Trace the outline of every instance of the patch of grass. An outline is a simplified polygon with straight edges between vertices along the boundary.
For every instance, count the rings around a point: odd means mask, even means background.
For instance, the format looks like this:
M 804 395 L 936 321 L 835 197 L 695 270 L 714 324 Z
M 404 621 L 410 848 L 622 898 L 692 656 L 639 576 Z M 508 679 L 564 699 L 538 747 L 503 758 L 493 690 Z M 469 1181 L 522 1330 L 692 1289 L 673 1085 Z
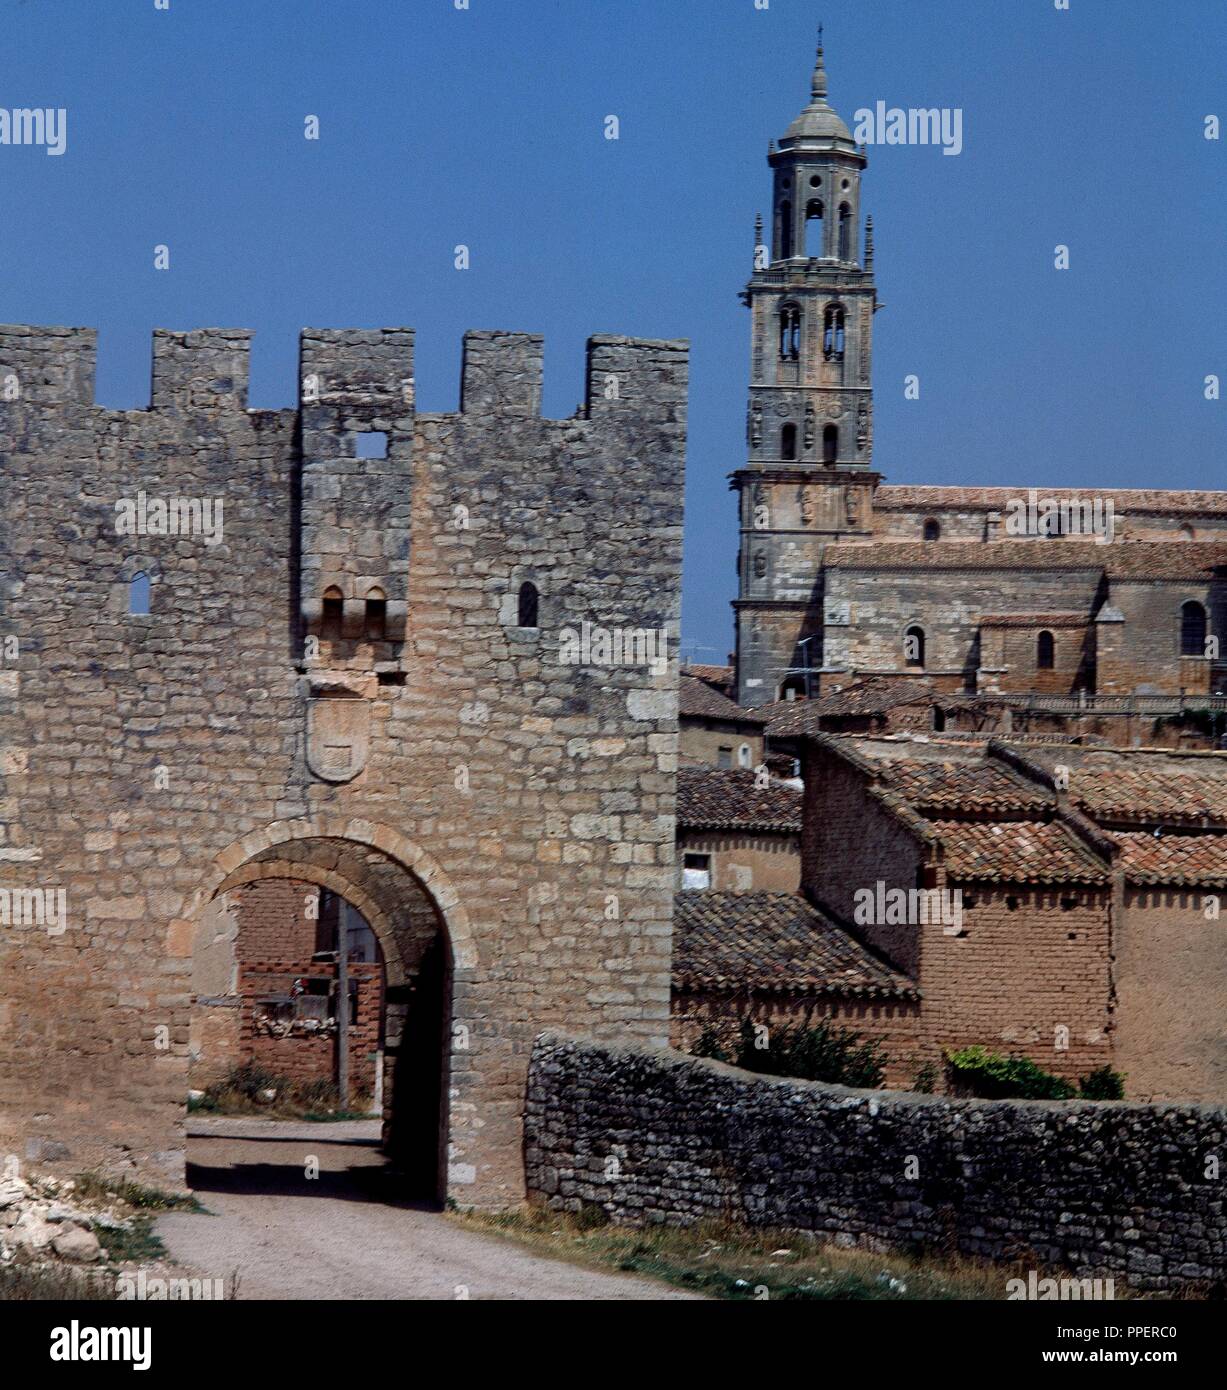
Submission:
M 111 1179 L 92 1171 L 76 1175 L 73 1196 L 86 1200 L 104 1201 L 114 1199 L 141 1211 L 187 1211 L 202 1213 L 205 1209 L 193 1194 L 170 1193 L 126 1180 Z
M 205 1089 L 203 1095 L 188 1102 L 188 1112 L 241 1116 L 261 1115 L 268 1118 L 295 1119 L 311 1122 L 328 1122 L 371 1118 L 370 1107 L 341 1109 L 336 1085 L 328 1080 L 319 1079 L 307 1082 L 296 1082 L 289 1078 L 269 1071 L 253 1063 L 245 1063 L 235 1067 L 221 1080 Z M 275 1099 L 270 1102 L 260 1098 L 262 1092 L 275 1092 Z M 369 1098 L 360 1094 L 351 1098 L 360 1105 Z
M 126 1228 L 93 1227 L 109 1263 L 118 1264 L 129 1262 L 150 1263 L 166 1258 L 165 1245 L 153 1231 L 154 1216 L 147 1214 L 134 1217 Z
M 638 1229 L 599 1224 L 584 1211 L 573 1216 L 531 1207 L 510 1213 L 489 1214 L 470 1212 L 449 1217 L 468 1228 L 508 1238 L 538 1251 L 594 1268 L 610 1269 L 655 1278 L 709 1297 L 730 1300 L 884 1301 L 1005 1300 L 1007 1279 L 1026 1275 L 1035 1262 L 993 1265 L 960 1257 L 871 1253 L 863 1250 L 838 1248 L 808 1233 L 762 1230 L 711 1224 L 689 1228 L 661 1227 Z M 1129 1296 L 1117 1279 L 1117 1298 Z

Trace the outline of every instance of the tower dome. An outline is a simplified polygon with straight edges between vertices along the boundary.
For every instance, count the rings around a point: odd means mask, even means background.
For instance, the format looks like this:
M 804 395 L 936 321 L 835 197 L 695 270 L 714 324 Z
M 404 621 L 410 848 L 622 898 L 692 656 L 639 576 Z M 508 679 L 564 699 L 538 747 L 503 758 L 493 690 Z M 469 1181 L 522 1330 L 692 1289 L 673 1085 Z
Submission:
M 841 148 L 854 152 L 857 147 L 845 122 L 829 104 L 827 98 L 827 82 L 821 33 L 820 29 L 816 60 L 811 86 L 811 100 L 789 127 L 781 141 L 781 148 Z

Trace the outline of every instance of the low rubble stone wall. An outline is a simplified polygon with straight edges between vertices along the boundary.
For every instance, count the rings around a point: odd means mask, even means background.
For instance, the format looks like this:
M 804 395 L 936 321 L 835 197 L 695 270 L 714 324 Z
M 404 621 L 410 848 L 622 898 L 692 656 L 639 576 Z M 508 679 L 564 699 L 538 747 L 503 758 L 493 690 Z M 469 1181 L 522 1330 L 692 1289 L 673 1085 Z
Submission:
M 612 1047 L 545 1033 L 535 1041 L 527 1092 L 526 1161 L 529 1195 L 552 1208 L 574 1211 L 596 1203 L 617 1223 L 685 1225 L 711 1219 L 820 1233 L 846 1246 L 951 1250 L 1028 1269 L 1067 1269 L 1083 1277 L 1117 1275 L 1135 1289 L 1169 1291 L 1191 1284 L 1224 1285 L 1227 1273 L 1227 1109 L 1202 1105 L 958 1100 L 901 1092 L 866 1091 L 761 1076 L 672 1051 Z

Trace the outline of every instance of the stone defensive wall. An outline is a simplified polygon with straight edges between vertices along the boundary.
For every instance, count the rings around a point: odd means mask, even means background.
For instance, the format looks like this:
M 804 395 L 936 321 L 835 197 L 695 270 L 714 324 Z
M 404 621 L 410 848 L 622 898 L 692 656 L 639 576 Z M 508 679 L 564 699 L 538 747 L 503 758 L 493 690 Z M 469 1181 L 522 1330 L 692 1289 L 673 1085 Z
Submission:
M 813 1232 L 848 1246 L 950 1251 L 1006 1264 L 1002 1279 L 1049 1270 L 1117 1278 L 1134 1290 L 1174 1291 L 1186 1285 L 1222 1285 L 1227 1278 L 1227 1233 L 1222 1170 L 1227 1111 L 1220 1107 L 1113 1103 L 953 1100 L 920 1094 L 860 1090 L 763 1076 L 671 1051 L 606 1046 L 546 1033 L 536 1040 L 530 1072 L 525 1144 L 530 1195 L 553 1209 L 576 1210 L 595 1203 L 617 1223 L 690 1225 L 707 1219 Z
M 668 1026 L 687 345 L 600 335 L 588 341 L 583 404 L 568 420 L 541 417 L 544 343 L 539 335 L 478 330 L 464 337 L 459 411 L 418 412 L 412 329 L 305 329 L 299 342 L 300 399 L 287 409 L 248 409 L 249 332 L 233 328 L 154 333 L 150 407 L 116 411 L 96 404 L 93 330 L 0 325 L 0 889 L 0 1128 L 0 1157 L 175 1186 L 185 1179 L 184 1109 L 194 1041 L 207 1033 L 200 1002 L 227 991 L 200 970 L 228 941 L 219 914 L 232 887 L 268 877 L 312 884 L 346 896 L 376 931 L 388 970 L 385 1078 L 392 1086 L 388 1142 L 425 1196 L 498 1206 L 523 1199 L 521 1112 L 531 1039 L 544 1028 L 582 1026 L 593 1036 L 664 1044 Z M 570 633 L 650 632 L 668 661 L 614 663 L 589 650 L 569 660 L 562 641 Z M 164 524 L 171 503 L 188 526 Z

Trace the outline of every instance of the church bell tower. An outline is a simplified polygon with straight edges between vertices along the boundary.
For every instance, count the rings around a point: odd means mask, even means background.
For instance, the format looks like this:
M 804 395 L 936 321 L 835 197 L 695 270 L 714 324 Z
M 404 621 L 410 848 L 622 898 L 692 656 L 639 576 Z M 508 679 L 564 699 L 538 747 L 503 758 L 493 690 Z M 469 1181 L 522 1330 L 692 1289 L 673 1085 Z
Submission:
M 871 535 L 872 493 L 880 477 L 872 469 L 871 341 L 877 300 L 873 274 L 872 220 L 866 222 L 861 253 L 861 179 L 868 160 L 828 101 L 821 29 L 809 103 L 767 155 L 774 179 L 768 244 L 760 218 L 756 226 L 753 275 L 741 296 L 752 317 L 751 373 L 747 419 L 748 463 L 731 476 L 740 516 L 739 597 L 735 602 L 738 700 L 745 706 L 761 705 L 793 693 L 815 695 L 819 692 L 824 622 L 839 621 L 839 614 L 824 615 L 821 573 L 823 547 L 832 541 L 866 539 Z

